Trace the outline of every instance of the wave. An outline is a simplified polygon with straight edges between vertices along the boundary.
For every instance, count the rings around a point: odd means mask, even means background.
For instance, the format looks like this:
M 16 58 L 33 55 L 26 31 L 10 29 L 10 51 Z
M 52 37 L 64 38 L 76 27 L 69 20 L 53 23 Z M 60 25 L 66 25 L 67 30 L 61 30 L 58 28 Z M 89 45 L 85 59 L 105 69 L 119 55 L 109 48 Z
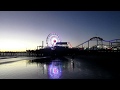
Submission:
M 0 64 L 4 64 L 11 63 L 23 60 L 30 60 L 32 58 L 28 57 L 17 57 L 19 58 L 15 57 L 0 57 Z

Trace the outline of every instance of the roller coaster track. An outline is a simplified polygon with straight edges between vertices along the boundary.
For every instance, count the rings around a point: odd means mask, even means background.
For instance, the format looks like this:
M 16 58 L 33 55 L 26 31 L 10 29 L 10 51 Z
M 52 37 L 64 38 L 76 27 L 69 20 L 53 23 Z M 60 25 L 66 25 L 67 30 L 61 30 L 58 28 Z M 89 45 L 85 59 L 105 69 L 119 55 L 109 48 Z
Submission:
M 120 39 L 106 40 L 103 39 L 99 37 L 93 37 L 88 40 L 76 46 L 76 48 L 80 48 L 79 47 L 84 45 L 86 43 L 90 44 L 88 43 L 91 41 L 97 41 L 95 42 L 101 41 L 103 43 L 101 44 L 97 43 L 96 45 L 101 45 L 105 46 L 103 45 L 115 48 L 116 47 L 120 47 Z M 110 45 L 103 44 L 106 42 L 110 43 L 108 44 Z M 113 45 L 114 44 L 116 45 Z M 90 45 L 88 45 L 88 46 L 89 46 Z

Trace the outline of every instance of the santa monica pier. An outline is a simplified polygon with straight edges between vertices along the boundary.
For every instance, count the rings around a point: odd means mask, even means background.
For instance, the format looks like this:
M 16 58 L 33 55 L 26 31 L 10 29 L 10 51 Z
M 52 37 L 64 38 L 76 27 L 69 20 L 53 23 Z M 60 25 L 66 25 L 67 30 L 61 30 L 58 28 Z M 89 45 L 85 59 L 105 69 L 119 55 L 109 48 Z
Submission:
M 114 57 L 118 57 L 120 53 L 120 39 L 106 40 L 102 39 L 104 38 L 98 37 L 93 37 L 78 45 L 74 47 L 73 48 L 71 44 L 69 43 L 71 42 L 63 41 L 60 40 L 58 35 L 53 33 L 53 34 L 51 33 L 47 36 L 46 41 L 47 46 L 44 46 L 44 41 L 42 41 L 42 45 L 40 46 L 36 46 L 36 49 L 34 50 L 27 50 L 24 52 L 18 52 L 8 51 L 2 52 L 1 50 L 0 55 L 1 56 L 33 56 L 40 57 L 49 56 L 53 57 L 68 56 L 74 56 L 79 55 L 84 56 L 82 55 L 87 56 L 85 55 L 90 56 L 99 56 L 104 57 L 102 56 Z
M 54 33 L 48 35 L 45 42 L 47 46 L 44 46 L 44 41 L 41 42 L 41 46 L 36 46 L 36 49 L 32 50 L 27 50 L 23 52 L 14 52 L 12 51 L 0 52 L 0 67 L 1 65 L 0 72 L 0 78 L 26 78 L 34 78 L 41 79 L 45 78 L 49 79 L 60 79 L 58 78 L 65 79 L 91 79 L 120 79 L 119 61 L 120 51 L 120 39 L 106 40 L 100 37 L 92 37 L 87 40 L 84 42 L 74 47 L 72 46 L 70 42 L 66 41 L 62 41 L 58 35 Z

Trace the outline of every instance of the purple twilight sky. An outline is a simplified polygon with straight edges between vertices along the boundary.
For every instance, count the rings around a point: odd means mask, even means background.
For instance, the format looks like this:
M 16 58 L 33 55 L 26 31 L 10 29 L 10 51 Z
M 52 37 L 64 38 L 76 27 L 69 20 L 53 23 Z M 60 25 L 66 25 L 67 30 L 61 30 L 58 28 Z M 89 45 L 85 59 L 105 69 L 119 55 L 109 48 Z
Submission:
M 51 33 L 57 33 L 60 37 L 62 41 L 66 41 L 71 43 L 73 47 L 97 35 L 98 36 L 106 40 L 110 40 L 118 38 L 120 38 L 120 11 L 0 11 L 0 50 L 4 50 L 8 51 L 9 50 L 22 51 L 28 49 L 36 49 L 38 45 L 42 45 L 42 41 L 44 41 L 44 45 L 46 46 L 46 40 L 47 36 Z

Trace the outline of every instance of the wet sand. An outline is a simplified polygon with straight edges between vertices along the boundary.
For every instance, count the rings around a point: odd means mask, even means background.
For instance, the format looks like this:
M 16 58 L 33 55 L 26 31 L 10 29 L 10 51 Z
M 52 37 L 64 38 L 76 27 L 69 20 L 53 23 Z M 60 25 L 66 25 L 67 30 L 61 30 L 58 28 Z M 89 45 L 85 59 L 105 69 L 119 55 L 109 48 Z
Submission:
M 0 79 L 120 79 L 119 76 L 120 76 L 119 69 L 113 68 L 112 70 L 109 66 L 108 68 L 102 66 L 104 65 L 100 64 L 96 63 L 98 62 L 93 62 L 94 60 L 88 61 L 88 59 L 84 59 L 79 57 L 75 57 L 73 58 L 66 56 L 67 57 L 55 58 L 47 58 L 45 57 L 41 59 L 42 58 L 36 57 L 8 57 L 3 59 L 1 56 L 0 61 Z

